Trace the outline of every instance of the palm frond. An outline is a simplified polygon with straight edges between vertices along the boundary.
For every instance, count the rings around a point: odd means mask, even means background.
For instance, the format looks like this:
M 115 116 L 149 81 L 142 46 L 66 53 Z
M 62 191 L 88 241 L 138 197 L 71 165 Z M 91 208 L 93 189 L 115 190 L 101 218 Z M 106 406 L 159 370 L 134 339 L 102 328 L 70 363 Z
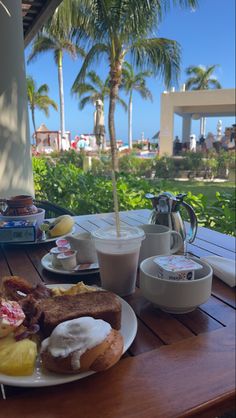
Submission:
M 221 89 L 222 87 L 219 81 L 216 79 L 211 78 L 209 81 L 209 82 L 212 86 L 213 88 L 217 89 Z
M 34 60 L 40 53 L 44 53 L 50 50 L 55 50 L 57 47 L 57 42 L 50 35 L 43 32 L 44 33 L 39 33 L 34 42 L 33 41 L 32 49 L 27 60 L 28 63 Z
M 100 77 L 98 75 L 95 71 L 89 71 L 87 75 L 89 79 L 90 79 L 92 83 L 99 87 L 101 89 L 102 89 L 104 84 Z
M 136 85 L 134 88 L 134 90 L 138 91 L 143 99 L 150 99 L 152 101 L 153 99 L 151 91 L 144 85 L 143 85 L 139 84 L 141 85 Z
M 53 100 L 46 95 L 42 95 L 37 98 L 36 106 L 40 108 L 41 110 L 45 110 L 45 108 L 49 108 L 49 106 L 52 106 L 57 112 L 58 108 L 58 107 L 54 100 Z
M 117 103 L 121 105 L 126 112 L 128 108 L 128 107 L 126 103 L 123 99 L 118 96 L 117 99 Z
M 49 88 L 47 84 L 44 84 L 39 87 L 37 92 L 38 94 L 47 93 L 49 92 Z
M 166 86 L 168 87 L 171 82 L 175 82 L 177 81 L 180 69 L 180 48 L 179 44 L 175 41 L 163 38 L 154 38 L 150 39 L 138 39 L 130 48 L 131 55 L 135 64 L 143 70 L 152 71 L 154 75 L 159 74 L 164 80 Z
M 93 85 L 85 82 L 81 83 L 76 84 L 75 89 L 74 87 L 73 93 L 77 93 L 80 96 L 87 93 L 94 93 L 96 90 Z
M 187 75 L 191 75 L 193 77 L 189 77 L 186 82 L 186 89 L 188 90 L 192 89 L 193 90 L 204 90 L 209 89 L 212 85 L 212 88 L 221 88 L 221 85 L 213 74 L 213 73 L 215 69 L 218 65 L 213 65 L 211 66 L 191 66 L 186 69 L 186 71 Z
M 87 104 L 93 104 L 94 101 L 93 100 L 91 96 L 87 96 L 83 98 L 82 98 L 79 103 L 79 106 L 80 110 L 83 110 L 84 108 Z
M 87 71 L 92 62 L 93 62 L 94 58 L 99 56 L 99 54 L 104 53 L 108 54 L 108 49 L 107 45 L 98 43 L 94 45 L 87 54 L 85 58 L 79 73 L 78 74 L 74 82 L 72 87 L 72 91 L 74 91 L 74 86 L 80 82 L 84 80 Z
M 191 77 L 186 81 L 185 86 L 186 90 L 190 90 L 192 88 L 197 84 L 198 86 L 199 82 L 199 78 Z

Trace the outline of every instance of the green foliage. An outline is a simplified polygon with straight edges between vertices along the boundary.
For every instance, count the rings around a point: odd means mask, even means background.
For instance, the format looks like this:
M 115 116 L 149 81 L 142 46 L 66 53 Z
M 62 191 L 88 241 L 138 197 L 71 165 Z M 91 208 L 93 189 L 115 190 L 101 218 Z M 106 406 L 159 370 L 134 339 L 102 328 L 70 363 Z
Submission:
M 208 198 L 202 194 L 194 195 L 189 191 L 185 200 L 193 207 L 195 211 L 200 225 L 228 234 L 235 235 L 235 207 L 236 201 L 235 197 L 235 192 L 231 193 L 224 193 L 216 192 L 214 201 L 209 202 Z
M 34 178 L 36 198 L 49 200 L 69 209 L 78 215 L 109 212 L 113 211 L 112 181 L 110 175 L 111 162 L 108 156 L 102 154 L 101 159 L 93 159 L 92 169 L 86 173 L 82 170 L 82 157 L 73 151 L 59 155 L 54 159 L 47 157 L 33 157 Z M 174 182 L 170 188 L 170 181 L 164 180 L 151 180 L 146 178 L 147 171 L 155 168 L 159 173 L 173 169 L 171 159 L 166 157 L 154 159 L 138 159 L 131 155 L 121 157 L 120 162 L 122 169 L 117 178 L 117 187 L 120 210 L 151 208 L 150 203 L 145 197 L 146 193 L 150 192 L 154 194 L 168 190 L 176 194 L 183 191 Z M 235 192 L 216 192 L 214 197 L 209 198 L 201 192 L 196 195 L 189 191 L 186 198 L 187 202 L 194 207 L 200 225 L 233 235 L 235 234 Z

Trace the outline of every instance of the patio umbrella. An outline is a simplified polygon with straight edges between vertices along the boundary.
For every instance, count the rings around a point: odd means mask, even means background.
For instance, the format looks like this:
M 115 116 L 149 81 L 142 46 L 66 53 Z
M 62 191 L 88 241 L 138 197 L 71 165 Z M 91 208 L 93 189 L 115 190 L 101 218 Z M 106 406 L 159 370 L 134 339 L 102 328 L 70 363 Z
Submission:
M 96 109 L 94 113 L 94 133 L 96 137 L 96 141 L 98 146 L 100 147 L 102 144 L 102 149 L 105 149 L 105 131 L 104 118 L 103 103 L 102 101 L 98 99 L 95 103 Z
M 160 131 L 159 131 L 151 138 L 154 139 L 159 139 Z

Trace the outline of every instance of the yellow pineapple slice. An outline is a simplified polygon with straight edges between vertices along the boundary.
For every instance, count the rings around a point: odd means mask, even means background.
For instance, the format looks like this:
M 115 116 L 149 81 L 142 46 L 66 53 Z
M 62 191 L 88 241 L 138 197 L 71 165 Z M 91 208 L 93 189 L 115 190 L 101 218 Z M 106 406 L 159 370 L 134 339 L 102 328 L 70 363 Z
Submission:
M 33 374 L 37 353 L 37 347 L 36 343 L 28 339 L 24 339 L 17 342 L 12 335 L 0 339 L 0 373 L 13 376 L 25 376 Z

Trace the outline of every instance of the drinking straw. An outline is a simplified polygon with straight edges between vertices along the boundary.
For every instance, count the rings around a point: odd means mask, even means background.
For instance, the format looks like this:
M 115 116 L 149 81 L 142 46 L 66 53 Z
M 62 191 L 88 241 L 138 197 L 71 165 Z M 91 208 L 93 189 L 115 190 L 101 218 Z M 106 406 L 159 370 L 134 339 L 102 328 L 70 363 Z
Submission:
M 118 200 L 117 189 L 117 185 L 116 181 L 115 172 L 113 168 L 112 170 L 112 183 L 113 195 L 114 205 L 115 217 L 116 229 L 117 237 L 120 237 L 120 222 L 119 213 Z
M 4 386 L 1 382 L 0 387 L 1 385 L 1 391 L 3 399 L 6 400 L 6 396 Z

